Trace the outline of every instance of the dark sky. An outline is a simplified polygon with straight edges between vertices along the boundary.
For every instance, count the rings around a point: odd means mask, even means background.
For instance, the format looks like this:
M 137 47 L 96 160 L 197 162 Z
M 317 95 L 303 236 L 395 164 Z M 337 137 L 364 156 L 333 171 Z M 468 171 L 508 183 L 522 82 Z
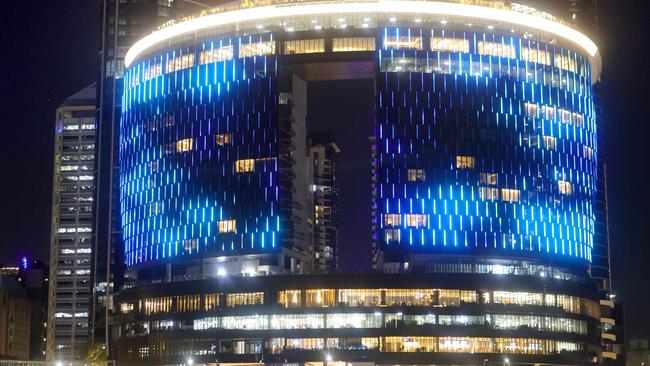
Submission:
M 25 0 L 7 2 L 0 13 L 0 150 L 0 262 L 15 262 L 22 254 L 47 260 L 49 253 L 54 110 L 65 98 L 94 80 L 98 33 L 98 0 Z M 601 48 L 604 63 L 602 105 L 608 129 L 607 137 L 610 231 L 614 269 L 614 285 L 620 299 L 625 302 L 628 335 L 632 337 L 650 337 L 650 161 L 650 59 L 648 53 L 650 39 L 642 1 L 610 1 L 601 1 Z M 342 261 L 354 270 L 356 261 L 353 251 L 344 251 Z M 346 149 L 351 154 L 365 154 L 361 149 Z

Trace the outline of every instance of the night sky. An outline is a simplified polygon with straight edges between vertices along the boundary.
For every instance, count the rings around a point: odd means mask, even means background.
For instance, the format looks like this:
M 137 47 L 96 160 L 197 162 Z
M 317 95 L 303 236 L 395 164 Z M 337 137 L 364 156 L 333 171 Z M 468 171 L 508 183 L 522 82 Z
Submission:
M 0 150 L 0 262 L 14 263 L 23 255 L 47 260 L 49 256 L 53 145 L 55 109 L 65 98 L 94 81 L 96 74 L 95 66 L 98 44 L 99 0 L 25 0 L 7 2 L 0 13 Z M 601 35 L 600 46 L 604 62 L 602 104 L 607 126 L 606 143 L 610 221 L 610 232 L 614 270 L 613 283 L 618 296 L 625 304 L 628 337 L 650 337 L 650 138 L 650 76 L 649 34 L 642 1 L 601 1 Z M 346 163 L 339 167 L 341 172 L 354 170 L 368 150 L 353 143 L 369 132 L 364 122 L 356 129 L 334 117 L 333 122 L 351 130 L 339 139 Z M 367 266 L 367 262 L 358 262 L 366 255 L 355 248 L 369 245 L 343 244 L 341 261 L 346 269 L 356 270 Z M 349 185 L 342 193 L 346 206 L 353 207 L 370 199 L 357 188 Z M 335 116 L 356 104 L 340 95 L 331 95 L 339 101 Z M 355 240 L 366 234 L 341 232 L 342 239 Z M 364 83 L 355 83 L 352 88 L 365 89 Z M 359 217 L 356 213 L 346 210 L 349 218 Z M 315 114 L 321 107 L 315 104 L 310 112 Z M 363 114 L 353 118 L 364 120 Z M 370 230 L 361 224 L 360 230 Z

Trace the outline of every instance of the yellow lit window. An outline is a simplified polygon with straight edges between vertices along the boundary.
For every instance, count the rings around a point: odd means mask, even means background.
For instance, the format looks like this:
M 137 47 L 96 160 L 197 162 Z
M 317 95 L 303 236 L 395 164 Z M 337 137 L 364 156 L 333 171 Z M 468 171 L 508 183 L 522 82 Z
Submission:
M 436 51 L 464 52 L 467 53 L 469 52 L 469 40 L 451 38 L 435 37 L 431 37 L 430 42 L 431 50 Z
M 216 293 L 212 294 L 206 294 L 205 297 L 205 304 L 204 306 L 206 311 L 214 310 L 218 309 L 220 300 L 220 294 Z
M 303 40 L 284 41 L 284 49 L 283 51 L 285 55 L 294 54 L 319 53 L 325 51 L 324 44 L 324 39 L 307 39 Z
M 257 42 L 246 44 L 241 44 L 239 51 L 239 58 L 249 57 L 253 56 L 262 55 L 275 54 L 275 41 L 266 41 L 264 42 Z
M 202 51 L 199 56 L 200 60 L 199 61 L 200 64 L 205 64 L 224 61 L 231 60 L 234 54 L 234 48 L 231 44 L 230 46 L 225 46 L 218 48 L 210 49 Z
M 176 308 L 176 312 L 187 312 L 196 311 L 200 310 L 200 295 L 186 295 L 182 296 L 175 296 Z
M 573 116 L 573 120 L 576 126 L 577 125 L 579 127 L 583 127 L 584 123 L 584 119 L 582 115 L 583 114 L 575 113 L 574 111 Z
M 236 220 L 232 219 L 230 220 L 224 220 L 218 221 L 218 232 L 221 233 L 232 233 L 236 232 Z
M 421 37 L 417 36 L 398 36 L 400 37 L 392 36 L 388 36 L 384 38 L 383 45 L 384 48 L 407 49 L 415 49 L 422 50 L 422 41 Z
M 384 337 L 382 344 L 382 352 L 437 352 L 437 337 L 413 336 L 391 336 L 389 337 Z
M 480 173 L 479 178 L 481 184 L 488 185 L 496 185 L 497 183 L 497 174 L 495 173 Z
M 408 181 L 424 181 L 426 177 L 425 176 L 425 170 L 421 169 L 408 169 Z
M 370 51 L 375 51 L 376 46 L 376 42 L 374 37 L 351 37 L 349 38 L 334 38 L 332 41 L 332 48 L 333 52 L 347 52 Z
M 501 190 L 501 196 L 503 201 L 510 202 L 519 202 L 520 198 L 520 191 L 516 189 L 505 189 L 505 188 Z
M 587 159 L 593 160 L 594 153 L 592 148 L 588 146 L 584 146 L 584 154 Z
M 384 225 L 387 226 L 400 226 L 401 224 L 401 215 L 399 214 L 384 214 Z
M 569 195 L 573 194 L 573 187 L 571 183 L 566 181 L 558 181 L 558 189 L 560 194 L 565 195 Z
M 228 133 L 224 133 L 226 134 L 217 134 L 215 137 L 216 144 L 220 146 L 226 145 L 231 143 L 232 138 L 232 134 Z
M 335 305 L 336 298 L 334 289 L 307 289 L 306 292 L 306 307 L 329 307 Z
M 428 215 L 422 214 L 405 214 L 405 222 L 407 227 L 427 227 Z
M 158 76 L 162 75 L 162 63 L 157 63 L 148 67 L 144 70 L 143 79 L 145 81 L 152 79 Z
M 174 58 L 171 57 L 168 59 L 166 73 L 177 71 L 190 67 L 194 66 L 194 54 L 188 54 L 181 56 L 177 56 Z
M 149 298 L 143 300 L 143 307 L 145 315 L 148 315 L 161 312 L 170 312 L 172 305 L 172 297 L 162 297 L 158 298 Z
M 235 163 L 235 171 L 239 173 L 240 172 L 250 172 L 254 171 L 255 159 L 243 159 L 241 160 L 237 160 Z
M 515 58 L 515 50 L 513 45 L 494 42 L 478 41 L 478 53 L 482 55 L 486 55 L 499 57 L 510 58 Z
M 284 290 L 278 292 L 278 304 L 282 305 L 286 308 L 296 308 L 302 306 L 301 297 L 301 290 Z
M 231 293 L 226 295 L 226 307 L 246 306 L 253 305 L 262 305 L 264 302 L 264 292 L 252 292 L 250 293 Z
M 555 56 L 554 63 L 555 67 L 574 72 L 577 70 L 576 63 L 575 59 L 563 53 L 557 53 Z
M 193 138 L 189 138 L 187 139 L 180 140 L 176 142 L 176 151 L 179 152 L 185 152 L 189 151 L 193 149 Z
M 568 124 L 572 124 L 573 120 L 572 119 L 572 114 L 570 111 L 563 109 L 558 109 L 559 120 L 560 122 Z
M 498 200 L 499 198 L 499 189 L 495 188 L 483 187 L 479 187 L 479 197 L 484 200 L 491 200 L 489 201 Z
M 132 303 L 123 303 L 121 304 L 120 305 L 120 312 L 125 314 L 128 313 L 129 313 L 134 310 L 134 304 Z
M 556 148 L 556 139 L 555 137 L 547 136 L 542 136 L 544 148 L 547 149 L 551 150 L 555 150 Z
M 551 65 L 551 58 L 549 53 L 545 50 L 539 50 L 535 48 L 521 47 L 521 59 L 525 61 L 533 62 L 547 65 Z
M 349 306 L 379 306 L 381 302 L 381 290 L 377 289 L 340 289 L 338 303 L 342 305 Z
M 534 103 L 525 103 L 524 105 L 527 117 L 534 118 L 538 116 L 538 105 Z
M 456 168 L 461 169 L 473 169 L 475 166 L 475 158 L 470 156 L 456 156 Z
M 385 230 L 385 238 L 386 242 L 396 241 L 400 241 L 400 230 L 392 229 L 389 229 Z

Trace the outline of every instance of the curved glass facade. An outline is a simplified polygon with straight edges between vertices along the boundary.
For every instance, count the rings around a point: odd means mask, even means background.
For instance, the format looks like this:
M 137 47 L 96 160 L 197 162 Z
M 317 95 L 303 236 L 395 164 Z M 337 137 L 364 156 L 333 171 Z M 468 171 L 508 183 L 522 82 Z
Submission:
M 330 353 L 334 361 L 353 362 L 360 359 L 375 364 L 399 364 L 405 360 L 418 364 L 437 364 L 452 360 L 456 364 L 478 364 L 484 359 L 502 362 L 504 355 L 519 363 L 590 364 L 592 344 L 599 342 L 596 335 L 600 315 L 595 293 L 569 283 L 559 283 L 545 278 L 509 279 L 506 286 L 502 280 L 476 286 L 476 279 L 485 279 L 486 274 L 457 277 L 452 285 L 447 277 L 438 275 L 345 275 L 269 277 L 245 278 L 235 283 L 227 279 L 194 281 L 186 283 L 152 285 L 143 292 L 138 288 L 122 291 L 117 300 L 119 310 L 115 317 L 119 361 L 131 364 L 179 364 L 191 358 L 198 363 L 209 363 L 216 359 L 223 363 L 252 362 L 262 359 L 266 362 L 319 362 L 324 352 Z
M 594 228 L 593 199 L 595 191 L 596 158 L 596 131 L 589 68 L 584 59 L 570 51 L 508 35 L 411 29 L 384 29 L 384 49 L 378 52 L 380 71 L 377 80 L 378 121 L 376 135 L 377 219 L 379 248 L 385 252 L 472 253 L 574 258 L 584 263 L 590 260 Z
M 341 54 L 374 55 L 377 115 L 374 152 L 374 213 L 376 247 L 388 257 L 401 253 L 444 253 L 574 259 L 585 265 L 590 259 L 594 226 L 593 202 L 596 170 L 596 136 L 589 61 L 574 50 L 530 39 L 531 35 L 515 36 L 512 32 L 459 30 L 457 25 L 448 29 L 386 27 L 348 31 L 345 38 L 336 33 L 278 34 L 266 32 L 253 36 L 204 40 L 148 57 L 132 65 L 126 73 L 122 123 L 121 166 L 122 208 L 127 261 L 129 265 L 183 255 L 226 255 L 280 251 L 282 245 L 290 247 L 292 214 L 283 202 L 291 197 L 290 185 L 280 172 L 291 168 L 289 144 L 296 143 L 289 131 L 283 136 L 278 71 L 287 59 L 305 54 L 320 62 Z

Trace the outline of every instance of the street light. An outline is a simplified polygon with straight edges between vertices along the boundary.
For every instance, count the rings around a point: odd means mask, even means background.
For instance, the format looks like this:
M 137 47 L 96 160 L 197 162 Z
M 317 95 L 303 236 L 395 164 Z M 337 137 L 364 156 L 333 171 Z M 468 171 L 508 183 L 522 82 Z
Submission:
M 194 360 L 192 358 L 188 358 L 187 361 L 187 365 L 191 365 L 190 366 L 194 365 Z
M 504 358 L 504 366 L 509 365 L 510 361 L 508 358 Z
M 484 359 L 483 362 L 483 366 L 487 366 L 486 365 L 488 361 L 488 359 Z

